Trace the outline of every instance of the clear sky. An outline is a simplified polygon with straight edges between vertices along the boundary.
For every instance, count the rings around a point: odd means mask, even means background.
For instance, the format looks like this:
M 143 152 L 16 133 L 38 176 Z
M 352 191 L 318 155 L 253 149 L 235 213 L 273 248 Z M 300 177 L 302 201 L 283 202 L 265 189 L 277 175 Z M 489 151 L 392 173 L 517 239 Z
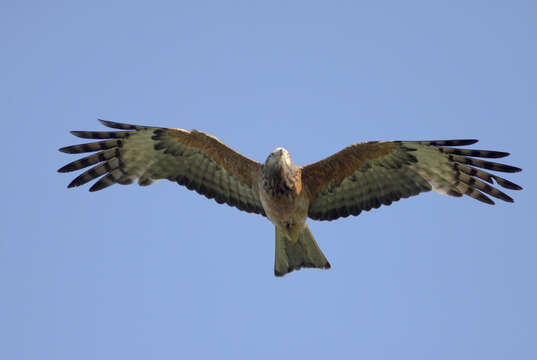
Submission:
M 192 359 L 215 358 L 254 359 L 537 359 L 537 268 L 535 139 L 537 112 L 537 5 L 531 1 L 150 1 L 4 1 L 0 7 L 2 140 L 3 166 L 0 254 L 0 359 Z M 520 192 L 508 191 L 516 203 L 488 206 L 469 198 L 459 199 L 428 193 L 359 216 L 331 222 L 308 222 L 318 242 L 333 266 L 329 271 L 303 270 L 278 279 L 273 276 L 274 228 L 266 219 L 219 204 L 168 181 L 145 188 L 118 185 L 90 194 L 87 187 L 66 189 L 74 174 L 58 174 L 56 170 L 77 157 L 58 152 L 57 148 L 79 142 L 68 130 L 103 130 L 96 118 L 138 124 L 203 130 L 260 162 L 276 147 L 285 146 L 298 165 L 314 162 L 358 141 L 396 139 L 479 138 L 478 148 L 512 152 L 505 162 L 525 169 L 506 177 L 526 188 Z

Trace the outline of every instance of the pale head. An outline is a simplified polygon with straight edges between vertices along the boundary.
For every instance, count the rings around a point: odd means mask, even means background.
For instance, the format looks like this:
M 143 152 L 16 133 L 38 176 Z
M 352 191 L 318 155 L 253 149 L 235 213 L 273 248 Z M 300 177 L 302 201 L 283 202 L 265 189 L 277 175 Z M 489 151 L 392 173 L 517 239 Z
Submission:
M 291 159 L 288 151 L 285 148 L 279 147 L 274 150 L 271 153 L 267 158 L 265 164 L 265 168 L 270 169 L 278 170 L 282 169 L 286 169 L 294 167 L 294 165 Z

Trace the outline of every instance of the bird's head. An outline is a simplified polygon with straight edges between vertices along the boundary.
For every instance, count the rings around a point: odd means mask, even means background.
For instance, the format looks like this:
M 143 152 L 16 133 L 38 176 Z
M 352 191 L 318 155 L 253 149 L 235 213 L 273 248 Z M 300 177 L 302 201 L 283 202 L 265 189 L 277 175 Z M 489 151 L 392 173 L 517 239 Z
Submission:
M 286 149 L 279 147 L 274 150 L 267 158 L 263 167 L 263 175 L 265 180 L 265 184 L 272 190 L 275 188 L 283 186 L 287 190 L 294 188 L 294 177 L 296 175 L 298 168 L 292 161 L 288 151 Z
M 270 169 L 278 170 L 291 168 L 294 165 L 287 150 L 281 147 L 279 147 L 274 150 L 271 153 L 267 158 L 265 162 L 265 168 Z

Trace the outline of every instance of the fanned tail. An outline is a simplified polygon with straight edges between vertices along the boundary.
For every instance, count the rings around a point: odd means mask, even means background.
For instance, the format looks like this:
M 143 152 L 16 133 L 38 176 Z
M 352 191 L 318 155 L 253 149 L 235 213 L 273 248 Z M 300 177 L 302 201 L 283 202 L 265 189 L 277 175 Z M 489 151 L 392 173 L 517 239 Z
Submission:
M 276 226 L 276 242 L 275 265 L 274 271 L 276 276 L 282 276 L 288 273 L 301 268 L 316 268 L 329 269 L 330 265 L 326 258 L 318 246 L 307 224 L 304 229 L 300 234 L 297 241 L 293 243 L 288 239 L 280 229 Z

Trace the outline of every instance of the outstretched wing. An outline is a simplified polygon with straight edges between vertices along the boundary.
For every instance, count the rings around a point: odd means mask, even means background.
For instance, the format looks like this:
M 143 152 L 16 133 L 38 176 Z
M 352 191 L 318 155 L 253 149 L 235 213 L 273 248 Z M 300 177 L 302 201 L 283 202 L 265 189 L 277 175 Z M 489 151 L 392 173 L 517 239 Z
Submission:
M 358 215 L 361 211 L 388 205 L 402 198 L 407 198 L 432 189 L 440 193 L 459 197 L 464 194 L 489 204 L 495 204 L 486 194 L 508 202 L 513 202 L 512 198 L 488 183 L 493 184 L 493 180 L 499 185 L 507 189 L 520 190 L 521 187 L 507 180 L 479 169 L 480 168 L 502 172 L 517 172 L 522 170 L 512 166 L 474 158 L 501 158 L 510 154 L 504 152 L 481 150 L 458 149 L 450 147 L 474 144 L 478 140 L 447 140 L 445 141 L 398 141 L 357 143 L 325 159 L 302 168 L 302 180 L 310 195 L 309 217 L 320 220 L 331 220 L 352 215 Z
M 199 131 L 130 125 L 100 120 L 105 126 L 126 131 L 95 132 L 83 131 L 71 131 L 74 136 L 87 139 L 98 139 L 102 141 L 64 147 L 60 151 L 73 154 L 100 151 L 96 153 L 70 163 L 59 169 L 58 172 L 69 172 L 96 165 L 75 178 L 68 187 L 80 186 L 92 180 L 102 176 L 89 190 L 98 191 L 116 183 L 129 184 L 136 180 L 141 186 L 149 185 L 159 179 L 168 179 L 215 200 L 219 203 L 225 203 L 245 211 L 264 215 L 264 211 L 258 195 L 256 185 L 261 173 L 262 165 L 238 153 L 213 136 Z

